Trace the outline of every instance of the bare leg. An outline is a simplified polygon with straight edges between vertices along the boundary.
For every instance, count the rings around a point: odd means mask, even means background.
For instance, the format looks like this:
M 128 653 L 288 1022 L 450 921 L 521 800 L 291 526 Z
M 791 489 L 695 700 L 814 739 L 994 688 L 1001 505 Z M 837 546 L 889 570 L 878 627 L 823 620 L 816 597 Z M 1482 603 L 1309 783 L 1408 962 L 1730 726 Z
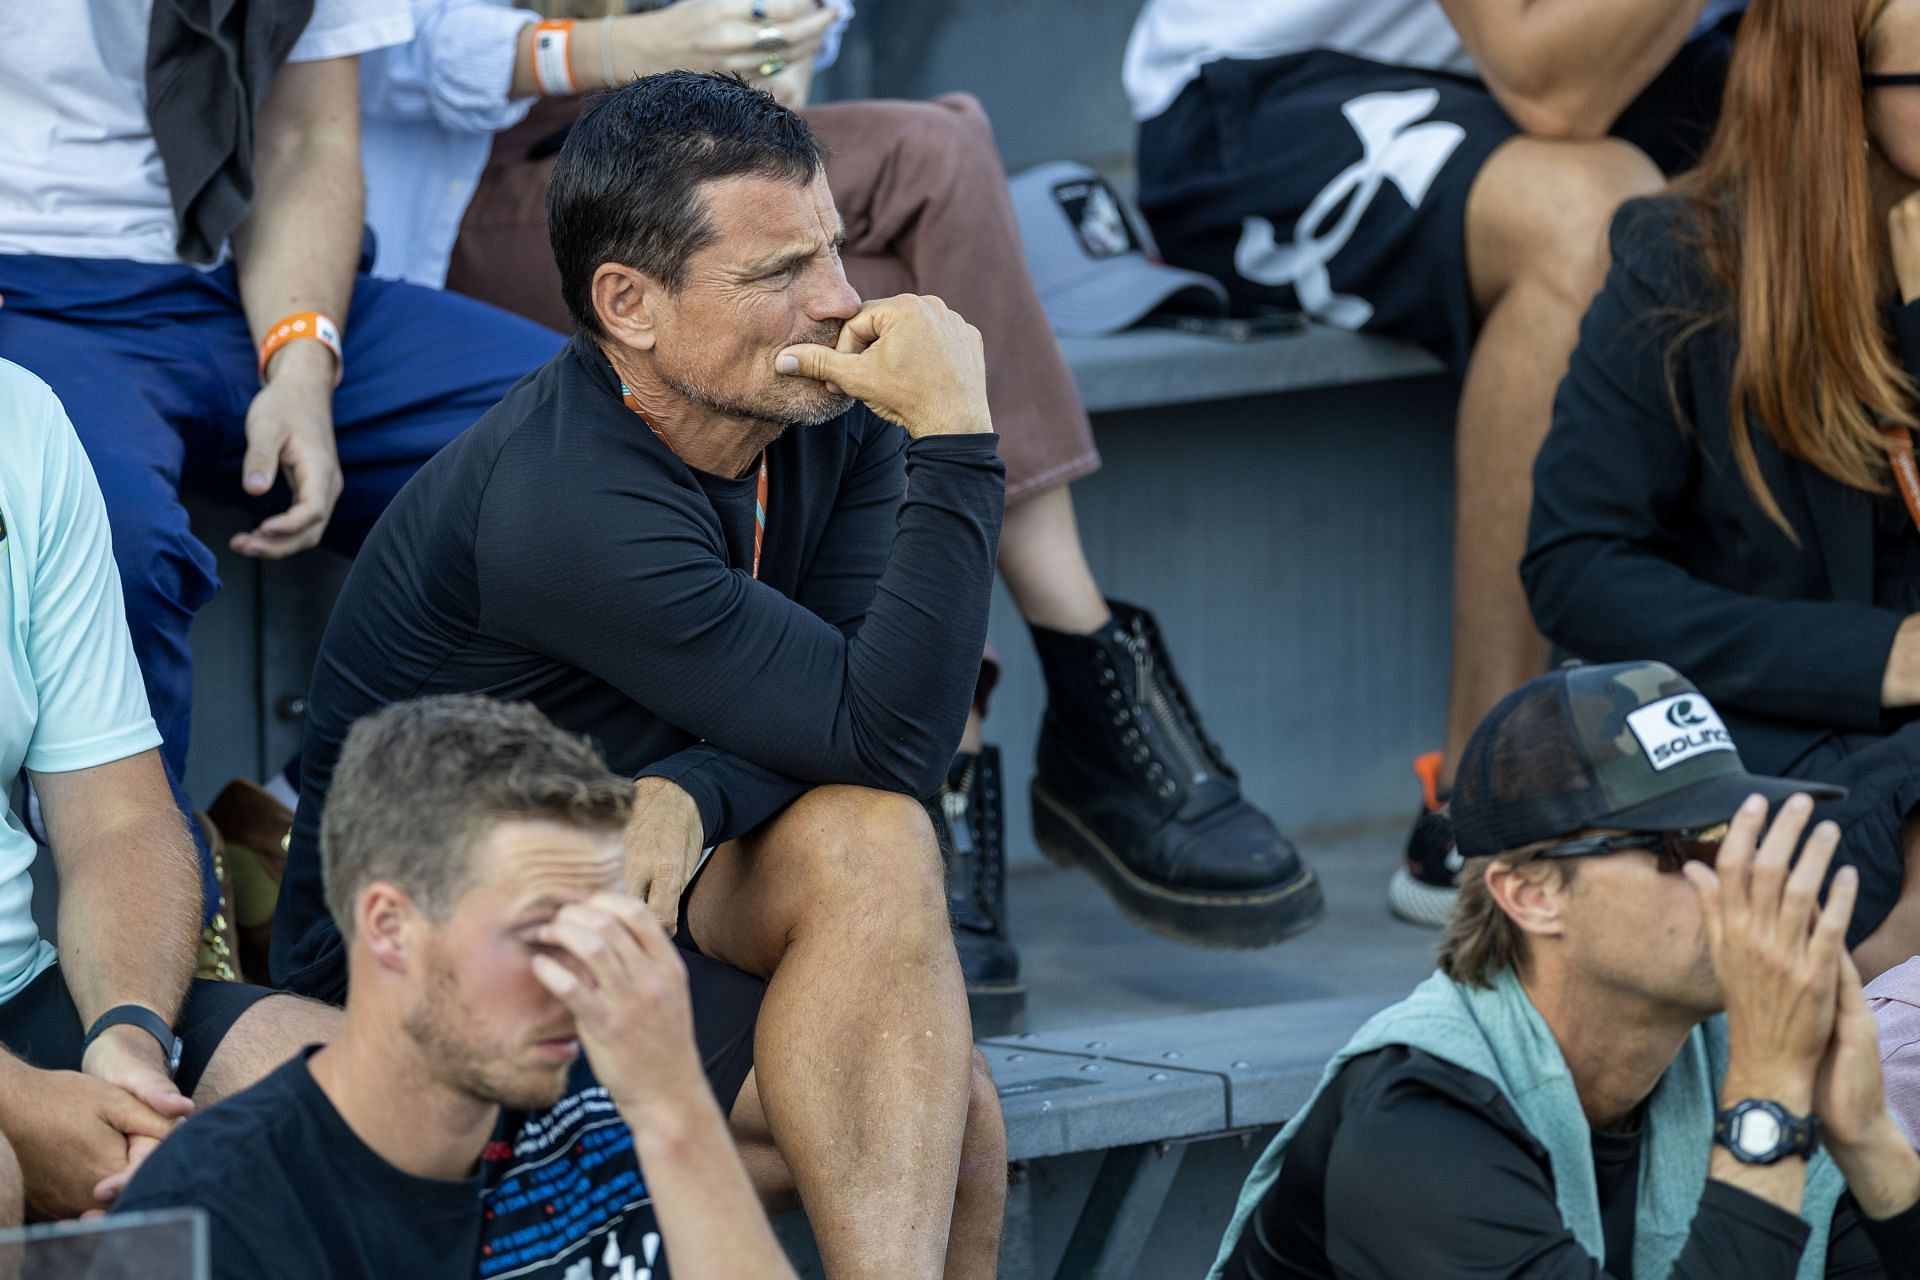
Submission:
M 1005 1198 L 1007 1164 L 1004 1126 L 994 1085 L 985 1059 L 974 1051 L 966 1135 L 948 1242 L 945 1276 L 950 1280 L 989 1280 L 996 1274 Z M 751 1073 L 728 1118 L 742 1159 L 764 1206 L 771 1215 L 800 1207 L 791 1172 L 774 1141 Z
M 1664 181 L 1658 169 L 1638 149 L 1617 140 L 1562 142 L 1517 137 L 1494 152 L 1475 179 L 1467 209 L 1468 260 L 1476 307 L 1484 319 L 1462 388 L 1457 443 L 1452 659 L 1443 785 L 1476 724 L 1501 696 L 1544 669 L 1549 647 L 1533 625 L 1518 573 L 1531 503 L 1531 465 L 1550 424 L 1553 399 L 1586 308 L 1602 283 L 1609 258 L 1605 235 L 1615 209 L 1626 199 L 1658 190 Z
M 759 1094 L 756 1071 L 750 1071 L 729 1114 L 729 1124 L 740 1158 L 768 1214 L 779 1214 L 799 1208 L 800 1203 L 791 1172 L 774 1141 Z
M 0 1136 L 0 1229 L 18 1227 L 24 1222 L 24 1177 L 17 1158 L 11 1146 L 4 1138 Z M 9 1271 L 0 1271 L 0 1274 L 14 1274 Z
M 1100 628 L 1111 615 L 1084 555 L 1069 488 L 1062 486 L 1041 492 L 1009 508 L 1004 517 L 999 553 L 999 571 L 1026 621 L 1061 632 L 1085 634 Z
M 1920 953 L 1920 815 L 1910 815 L 1903 825 L 1901 834 L 1905 866 L 1901 894 L 1883 921 L 1853 949 L 1853 957 L 1864 981 L 1869 982 L 1881 974 Z
M 1007 1173 L 1007 1151 L 1003 1119 L 994 1084 L 984 1058 L 976 1049 L 973 1053 L 968 1117 L 946 1257 L 946 1280 L 992 1280 L 998 1271 L 998 1258 L 1005 1208 Z
M 344 1013 L 328 1004 L 282 993 L 258 1001 L 237 1019 L 215 1051 L 193 1094 L 198 1106 L 211 1105 L 257 1082 L 306 1046 L 330 1041 L 340 1028 Z
M 969 713 L 958 750 L 963 754 L 977 755 L 981 752 L 984 745 L 982 717 L 980 712 L 976 709 Z
M 793 1174 L 829 1274 L 839 1279 L 937 1277 L 945 1268 L 965 1145 L 982 1141 L 968 1113 L 975 1104 L 970 1023 L 948 920 L 939 856 L 926 814 L 911 798 L 853 787 L 822 787 L 806 795 L 761 831 L 718 848 L 690 895 L 689 920 L 692 937 L 709 955 L 770 980 L 756 1034 L 756 1087 L 770 1131 Z

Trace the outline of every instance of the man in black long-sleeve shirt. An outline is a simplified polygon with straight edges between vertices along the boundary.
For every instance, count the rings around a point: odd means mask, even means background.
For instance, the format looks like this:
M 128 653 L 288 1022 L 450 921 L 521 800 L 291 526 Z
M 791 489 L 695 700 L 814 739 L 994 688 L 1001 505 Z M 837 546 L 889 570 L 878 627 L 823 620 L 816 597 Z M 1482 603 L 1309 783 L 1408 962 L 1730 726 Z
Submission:
M 330 622 L 315 671 L 298 812 L 272 944 L 275 981 L 315 995 L 342 998 L 341 946 L 323 903 L 316 837 L 338 748 L 352 720 L 394 700 L 455 690 L 530 701 L 638 780 L 627 844 L 629 886 L 686 945 L 770 981 L 753 1035 L 756 1066 L 731 1114 L 763 1189 L 790 1170 L 831 1275 L 903 1277 L 992 1274 L 1005 1185 L 997 1100 L 972 1046 L 935 843 L 917 798 L 936 790 L 963 728 L 984 639 L 1003 491 L 977 333 L 935 299 L 900 297 L 862 306 L 839 269 L 840 222 L 804 122 L 730 77 L 672 72 L 609 93 L 574 128 L 551 183 L 549 219 L 566 297 L 580 330 L 566 349 L 433 460 L 397 498 L 362 551 Z M 704 1008 L 696 988 L 696 1017 L 752 1025 L 752 1010 Z
M 1920 1276 L 1920 1160 L 1884 1106 L 1875 1023 L 1842 940 L 1858 877 L 1841 869 L 1822 909 L 1817 898 L 1839 834 L 1822 822 L 1801 844 L 1812 807 L 1799 782 L 1747 774 L 1715 710 L 1683 678 L 1656 662 L 1564 670 L 1528 683 L 1494 709 L 1464 750 L 1453 817 L 1467 863 L 1437 974 L 1355 1036 L 1322 1090 L 1261 1161 L 1214 1273 L 1217 1280 L 1380 1280 L 1520 1276 L 1557 1280 L 1794 1280 Z M 1768 799 L 1783 802 L 1763 839 Z

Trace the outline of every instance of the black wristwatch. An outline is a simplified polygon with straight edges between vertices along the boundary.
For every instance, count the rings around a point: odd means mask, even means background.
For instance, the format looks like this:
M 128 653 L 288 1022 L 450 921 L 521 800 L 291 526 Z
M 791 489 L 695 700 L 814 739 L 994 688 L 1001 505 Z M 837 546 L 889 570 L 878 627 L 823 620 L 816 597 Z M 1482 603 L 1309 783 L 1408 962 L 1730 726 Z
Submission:
M 86 1050 L 107 1028 L 117 1025 L 134 1025 L 148 1032 L 159 1042 L 166 1060 L 166 1071 L 170 1080 L 177 1074 L 184 1045 L 168 1023 L 151 1009 L 135 1004 L 123 1004 L 109 1009 L 99 1016 L 87 1033 L 83 1045 L 83 1057 Z
M 1799 1117 L 1774 1101 L 1747 1098 L 1717 1112 L 1714 1134 L 1715 1141 L 1726 1148 L 1742 1163 L 1766 1165 L 1791 1156 L 1810 1158 L 1818 1147 L 1820 1123 L 1818 1117 Z

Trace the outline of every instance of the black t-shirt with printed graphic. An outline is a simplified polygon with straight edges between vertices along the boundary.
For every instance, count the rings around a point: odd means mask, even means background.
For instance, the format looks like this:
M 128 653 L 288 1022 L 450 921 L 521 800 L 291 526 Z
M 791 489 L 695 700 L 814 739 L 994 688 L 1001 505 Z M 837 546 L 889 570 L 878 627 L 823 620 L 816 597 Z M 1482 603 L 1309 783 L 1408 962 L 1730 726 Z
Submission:
M 631 1133 L 582 1058 L 560 1103 L 540 1112 L 504 1112 L 470 1179 L 431 1181 L 401 1172 L 368 1148 L 340 1116 L 307 1069 L 307 1051 L 247 1090 L 191 1119 L 150 1156 L 114 1208 L 115 1213 L 176 1207 L 202 1207 L 209 1217 L 213 1280 L 328 1280 L 343 1276 L 427 1280 L 511 1277 L 518 1280 L 663 1280 L 669 1274 Z

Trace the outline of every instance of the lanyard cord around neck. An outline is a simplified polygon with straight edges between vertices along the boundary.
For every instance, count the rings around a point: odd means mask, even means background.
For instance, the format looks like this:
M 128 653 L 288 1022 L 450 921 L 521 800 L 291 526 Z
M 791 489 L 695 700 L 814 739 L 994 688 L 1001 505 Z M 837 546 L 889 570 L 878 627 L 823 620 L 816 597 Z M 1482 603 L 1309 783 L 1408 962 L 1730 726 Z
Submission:
M 1916 469 L 1915 452 L 1912 431 L 1882 418 L 1879 424 L 1883 440 L 1883 447 L 1887 450 L 1892 473 L 1916 528 L 1920 528 L 1920 469 Z
M 754 515 L 755 527 L 751 569 L 751 576 L 757 581 L 764 541 L 769 488 L 767 454 L 763 448 L 758 465 Z M 661 444 L 679 456 L 668 438 L 644 413 L 627 385 L 622 380 L 620 388 L 623 402 L 628 409 L 641 419 Z

